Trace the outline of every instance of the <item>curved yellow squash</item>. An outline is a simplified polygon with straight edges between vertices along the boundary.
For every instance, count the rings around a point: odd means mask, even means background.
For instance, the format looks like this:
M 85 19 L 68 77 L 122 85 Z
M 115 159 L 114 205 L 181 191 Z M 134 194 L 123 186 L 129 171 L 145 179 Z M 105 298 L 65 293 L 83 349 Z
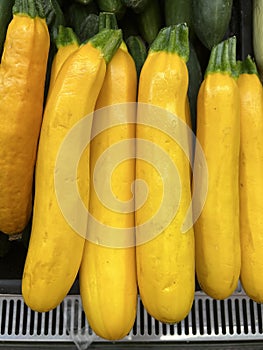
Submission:
M 32 229 L 22 282 L 22 292 L 25 302 L 31 309 L 41 312 L 55 308 L 65 297 L 72 285 L 79 270 L 85 241 L 85 236 L 76 231 L 69 225 L 68 220 L 72 223 L 75 218 L 80 220 L 77 203 L 78 199 L 69 195 L 66 189 L 72 181 L 76 181 L 83 202 L 88 208 L 89 192 L 89 146 L 83 152 L 78 165 L 76 179 L 66 178 L 59 183 L 60 189 L 65 188 L 65 194 L 61 200 L 68 209 L 70 217 L 64 217 L 61 208 L 62 202 L 58 202 L 56 195 L 57 188 L 54 184 L 54 175 L 62 170 L 56 167 L 57 156 L 61 145 L 66 136 L 76 123 L 85 117 L 92 118 L 92 113 L 106 73 L 106 63 L 103 49 L 107 46 L 107 55 L 118 48 L 120 41 L 120 32 L 104 31 L 103 35 L 98 35 L 92 38 L 90 42 L 80 47 L 64 64 L 56 80 L 45 110 L 39 145 L 36 169 L 36 187 Z M 91 130 L 87 127 L 79 137 L 73 140 L 71 146 L 77 150 L 80 146 L 82 137 L 89 139 Z M 65 170 L 71 171 L 71 152 L 63 155 Z M 85 227 L 87 218 L 83 218 Z
M 53 88 L 54 84 L 55 81 L 62 66 L 69 56 L 79 48 L 79 44 L 75 35 L 71 28 L 65 27 L 65 28 L 61 26 L 59 28 L 58 36 L 56 42 L 57 49 L 58 49 L 53 59 L 52 63 L 48 94 L 50 94 Z
M 262 138 L 263 132 L 263 88 L 256 72 L 248 73 L 243 72 L 239 77 L 238 81 L 241 103 L 241 143 L 240 166 L 240 217 L 241 251 L 241 282 L 244 289 L 248 296 L 258 303 L 263 303 L 263 228 L 262 224 L 263 202 L 263 142 Z
M 120 339 L 127 335 L 133 326 L 136 317 L 137 291 L 135 252 L 134 242 L 135 236 L 131 237 L 133 245 L 129 247 L 114 245 L 114 234 L 109 227 L 115 227 L 124 229 L 131 228 L 131 235 L 134 235 L 134 208 L 131 202 L 131 213 L 126 213 L 121 203 L 117 212 L 103 205 L 92 181 L 91 185 L 90 212 L 101 225 L 108 225 L 107 236 L 112 235 L 112 241 L 104 247 L 100 229 L 93 226 L 91 222 L 88 223 L 88 235 L 91 235 L 91 239 L 86 240 L 79 276 L 80 284 L 80 292 L 84 309 L 89 323 L 96 334 L 104 338 L 112 340 Z M 91 143 L 91 175 L 99 188 L 104 188 L 105 182 L 110 181 L 113 194 L 122 202 L 132 200 L 131 186 L 134 180 L 135 174 L 134 146 L 135 130 L 135 124 L 128 124 L 129 120 L 135 120 L 136 109 L 132 106 L 124 105 L 120 110 L 123 124 L 108 128 L 94 138 Z M 135 65 L 132 58 L 128 52 L 124 43 L 120 47 L 108 65 L 104 83 L 96 104 L 98 115 L 95 115 L 93 126 L 95 130 L 101 123 L 100 113 L 105 113 L 110 125 L 111 121 L 120 117 L 117 110 L 100 110 L 100 108 L 136 101 L 137 79 Z M 97 174 L 94 173 L 99 157 L 112 146 L 128 139 L 133 139 L 131 145 L 127 147 L 125 153 L 127 160 L 119 165 L 115 164 L 114 172 L 111 164 L 115 154 L 110 152 L 108 156 L 101 165 Z M 126 146 L 120 145 L 122 149 Z
M 0 69 L 0 185 L 0 231 L 10 234 L 22 231 L 28 222 L 32 212 L 32 195 L 33 177 L 38 141 L 42 119 L 44 88 L 47 60 L 50 40 L 47 26 L 45 20 L 39 17 L 33 18 L 26 14 L 15 14 L 8 27 Z
M 148 141 L 149 152 L 146 160 L 136 158 L 136 179 L 144 180 L 148 187 L 148 196 L 145 203 L 136 211 L 136 238 L 138 243 L 150 234 L 158 234 L 153 230 L 160 229 L 160 233 L 151 239 L 136 246 L 137 270 L 139 290 L 142 301 L 148 313 L 161 322 L 175 323 L 185 318 L 189 312 L 193 303 L 195 286 L 194 247 L 194 237 L 193 226 L 183 234 L 182 228 L 191 199 L 191 192 L 189 163 L 184 151 L 174 139 L 166 133 L 158 128 L 141 124 L 144 120 L 144 115 L 139 106 L 137 118 L 138 122 L 136 131 L 137 141 L 137 153 L 139 157 L 145 146 L 139 141 L 142 139 Z M 180 128 L 176 115 L 187 125 L 186 108 L 188 81 L 188 73 L 185 59 L 175 52 L 167 52 L 167 48 L 160 50 L 151 49 L 141 71 L 138 95 L 138 102 L 150 104 L 162 108 L 163 112 L 151 110 L 165 127 L 168 122 L 165 117 L 165 111 L 169 112 L 172 117 L 171 126 Z M 163 181 L 169 183 L 176 176 L 175 169 L 167 168 L 166 158 L 159 158 L 155 145 L 161 147 L 172 163 L 177 168 L 180 184 L 176 187 L 169 187 L 169 195 L 166 193 L 164 214 L 154 219 L 159 207 L 164 205 L 164 188 Z M 156 40 L 160 40 L 163 34 L 168 41 L 167 45 L 174 47 L 173 37 L 177 40 L 185 35 L 181 33 L 177 38 L 176 29 L 167 28 L 160 32 Z M 179 200 L 178 208 L 172 212 L 173 217 L 170 223 L 163 227 L 166 217 L 173 209 L 178 198 Z M 152 233 L 139 227 L 148 220 L 152 221 Z M 158 163 L 162 171 L 162 178 L 155 167 Z M 136 198 L 140 197 L 140 187 L 136 187 Z M 185 148 L 190 145 L 185 138 Z M 185 130 L 180 129 L 186 138 Z M 184 26 L 178 31 L 185 31 Z M 186 44 L 179 41 L 180 45 Z

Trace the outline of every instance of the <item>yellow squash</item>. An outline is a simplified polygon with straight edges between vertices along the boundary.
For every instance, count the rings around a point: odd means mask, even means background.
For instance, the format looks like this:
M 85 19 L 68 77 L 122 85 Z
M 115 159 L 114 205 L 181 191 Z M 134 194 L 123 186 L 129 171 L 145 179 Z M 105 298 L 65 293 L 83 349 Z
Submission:
M 72 53 L 76 51 L 79 47 L 79 45 L 77 37 L 71 28 L 67 27 L 59 26 L 58 34 L 56 40 L 56 45 L 58 50 L 55 55 L 52 63 L 48 94 L 50 94 L 53 88 L 56 79 L 60 70 L 64 63 Z
M 137 138 L 136 179 L 144 181 L 148 187 L 148 196 L 144 204 L 137 208 L 140 204 L 141 192 L 140 185 L 136 186 L 136 250 L 138 282 L 141 299 L 147 311 L 159 321 L 171 323 L 178 322 L 185 318 L 190 311 L 194 297 L 195 283 L 194 254 L 194 234 L 192 224 L 188 227 L 187 232 L 183 232 L 182 226 L 186 218 L 187 211 L 191 201 L 191 192 L 189 162 L 184 152 L 189 153 L 189 140 L 187 140 L 186 126 L 187 120 L 186 109 L 187 103 L 188 73 L 186 63 L 189 51 L 188 42 L 188 28 L 184 25 L 179 25 L 161 30 L 150 50 L 141 72 L 139 84 L 138 99 L 139 104 L 144 103 L 158 107 L 148 109 L 150 121 L 159 123 L 160 128 L 147 124 L 147 108 L 138 107 L 136 136 Z M 179 135 L 183 139 L 184 149 L 177 143 Z M 178 173 L 179 181 L 174 185 L 173 180 Z M 146 159 L 139 159 L 147 149 Z M 166 218 L 172 214 L 171 222 L 166 223 Z M 160 154 L 156 146 L 160 147 L 165 155 Z M 163 207 L 163 214 L 158 214 L 159 207 Z M 164 189 L 168 183 L 168 194 Z M 170 161 L 172 166 L 167 167 Z M 175 207 L 178 199 L 178 208 Z M 152 223 L 143 227 L 148 222 Z
M 34 2 L 28 7 L 29 0 L 22 3 L 17 0 L 13 9 L 14 15 L 8 27 L 0 69 L 0 188 L 0 230 L 8 234 L 21 232 L 28 222 L 32 211 L 32 194 L 33 176 L 39 135 L 42 119 L 44 88 L 46 70 L 50 39 L 45 19 L 39 17 L 34 7 Z
M 208 189 L 205 203 L 200 216 L 195 225 L 196 253 L 196 270 L 199 283 L 202 289 L 210 296 L 216 299 L 223 299 L 229 297 L 236 288 L 239 279 L 241 258 L 240 253 L 239 207 L 239 190 L 238 186 L 239 168 L 240 124 L 240 103 L 238 87 L 235 79 L 232 74 L 232 64 L 235 59 L 235 38 L 231 38 L 215 46 L 212 50 L 205 78 L 199 90 L 197 108 L 197 137 L 203 149 L 207 164 L 208 172 Z M 195 169 L 198 181 L 203 181 L 203 169 L 196 160 Z M 198 198 L 194 205 L 199 205 Z M 196 184 L 201 187 L 201 183 Z
M 137 83 L 136 68 L 133 60 L 123 42 L 107 67 L 106 76 L 99 96 L 96 105 L 97 114 L 94 119 L 93 130 L 99 129 L 103 116 L 108 121 L 105 125 L 102 132 L 92 139 L 90 150 L 91 154 L 91 177 L 95 180 L 91 184 L 90 207 L 90 214 L 102 225 L 108 226 L 107 231 L 108 242 L 104 241 L 99 227 L 94 226 L 92 222 L 88 222 L 88 237 L 86 241 L 79 275 L 80 285 L 80 292 L 84 309 L 89 323 L 96 334 L 104 338 L 112 340 L 120 339 L 127 335 L 133 326 L 136 317 L 137 291 L 135 252 L 134 211 L 133 195 L 130 189 L 135 177 L 135 162 L 134 158 L 135 134 L 135 121 L 136 107 L 127 103 L 136 101 Z M 95 185 L 106 194 L 108 180 L 116 200 L 120 200 L 120 204 L 116 212 L 109 203 L 102 204 L 102 199 L 96 191 Z M 130 235 L 130 241 L 118 240 L 115 232 L 110 227 L 122 229 L 121 235 Z M 114 163 L 115 155 L 124 150 L 126 159 L 120 164 Z M 100 156 L 108 151 L 108 155 L 95 173 Z M 114 126 L 110 124 L 118 119 L 121 124 Z M 128 201 L 130 201 L 129 212 L 124 212 Z M 125 147 L 125 140 L 131 139 L 131 143 Z M 110 149 L 120 141 L 117 149 Z M 110 109 L 104 108 L 111 105 Z
M 241 282 L 244 289 L 248 296 L 258 303 L 263 303 L 263 231 L 262 227 L 263 199 L 263 142 L 262 138 L 263 132 L 263 88 L 258 76 L 256 66 L 249 56 L 244 62 L 242 62 L 240 75 L 237 81 L 240 93 L 241 107 L 241 125 L 240 182 L 239 186 L 240 194 L 240 220 L 241 254 Z
M 68 292 L 72 285 L 78 272 L 82 256 L 85 239 L 85 232 L 78 232 L 72 225 L 82 219 L 82 225 L 86 228 L 85 216 L 81 218 L 78 209 L 79 197 L 73 197 L 69 190 L 71 183 L 77 185 L 83 202 L 88 208 L 89 190 L 89 146 L 85 150 L 80 159 L 75 177 L 69 175 L 57 182 L 55 187 L 54 176 L 63 171 L 62 165 L 66 174 L 72 174 L 72 168 L 75 158 L 73 150 L 80 150 L 82 140 L 89 140 L 90 134 L 89 125 L 73 137 L 68 140 L 69 151 L 61 155 L 64 164 L 57 165 L 57 159 L 60 148 L 68 133 L 75 125 L 85 117 L 92 118 L 92 113 L 105 76 L 106 68 L 106 63 L 119 46 L 122 34 L 118 31 L 105 31 L 95 36 L 87 43 L 79 48 L 64 64 L 56 80 L 45 109 L 40 138 L 36 169 L 36 185 L 32 229 L 24 270 L 22 282 L 22 294 L 27 305 L 32 309 L 41 312 L 53 309 L 61 302 Z M 58 191 L 63 193 L 58 202 L 57 195 Z M 67 216 L 61 211 L 62 207 L 67 209 Z

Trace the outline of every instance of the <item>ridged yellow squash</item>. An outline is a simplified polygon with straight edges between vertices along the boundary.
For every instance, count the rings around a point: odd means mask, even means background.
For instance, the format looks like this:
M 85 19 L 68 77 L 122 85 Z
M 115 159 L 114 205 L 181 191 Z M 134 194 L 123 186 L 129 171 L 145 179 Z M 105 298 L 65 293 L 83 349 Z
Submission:
M 99 127 L 102 115 L 108 119 L 107 128 L 93 138 L 90 149 L 91 155 L 91 184 L 90 205 L 89 209 L 91 214 L 100 224 L 109 226 L 107 230 L 107 236 L 112 238 L 109 242 L 105 243 L 99 227 L 95 227 L 89 220 L 88 227 L 88 236 L 86 241 L 79 275 L 80 287 L 80 292 L 84 309 L 89 323 L 98 336 L 111 340 L 120 339 L 127 335 L 133 326 L 136 317 L 137 291 L 135 251 L 134 212 L 133 195 L 131 191 L 131 186 L 135 177 L 135 161 L 134 157 L 135 135 L 135 123 L 136 107 L 128 102 L 136 102 L 137 83 L 136 68 L 133 60 L 123 42 L 107 67 L 105 79 L 96 104 L 97 115 L 94 119 L 93 130 Z M 114 197 L 121 201 L 117 211 L 101 202 L 102 199 L 96 191 L 95 185 L 103 189 L 109 180 Z M 116 234 L 110 227 L 122 228 L 125 235 L 130 229 L 130 240 L 126 245 L 117 239 Z M 114 163 L 112 168 L 112 161 L 117 153 L 125 149 L 125 160 L 119 164 Z M 96 166 L 101 155 L 109 150 L 108 155 L 96 173 Z M 125 212 L 125 201 L 131 201 L 130 212 Z M 121 121 L 119 125 L 109 127 L 116 119 Z M 124 142 L 131 138 L 131 143 L 125 147 Z M 120 142 L 118 150 L 110 148 Z M 110 109 L 104 108 L 111 105 Z
M 214 47 L 211 54 L 205 78 L 200 87 L 197 104 L 197 138 L 201 145 L 206 159 L 208 174 L 208 189 L 205 203 L 202 212 L 195 225 L 196 257 L 196 270 L 199 283 L 202 289 L 211 297 L 217 299 L 224 299 L 230 296 L 237 287 L 240 271 L 241 260 L 240 249 L 239 208 L 239 160 L 240 138 L 240 103 L 239 92 L 236 80 L 232 72 L 232 63 L 235 59 L 235 38 L 231 38 Z M 202 182 L 204 169 L 196 161 L 194 165 L 197 178 Z M 198 204 L 198 197 L 194 207 Z
M 66 191 L 69 184 L 75 181 L 84 204 L 88 208 L 89 194 L 89 146 L 85 149 L 78 164 L 76 178 L 62 178 L 62 182 L 58 183 L 60 190 L 65 188 L 65 196 L 58 201 L 56 193 L 59 188 L 55 186 L 54 175 L 63 169 L 56 167 L 59 150 L 69 131 L 85 117 L 92 118 L 92 113 L 106 73 L 106 63 L 117 49 L 121 41 L 121 32 L 107 30 L 95 36 L 87 43 L 79 48 L 64 64 L 56 80 L 45 109 L 39 144 L 36 168 L 35 195 L 32 229 L 24 270 L 22 282 L 22 293 L 26 304 L 35 311 L 42 312 L 53 309 L 61 302 L 70 289 L 77 275 L 80 266 L 85 240 L 85 233 L 76 231 L 69 223 L 80 220 L 77 203 L 78 198 L 73 197 Z M 80 138 L 90 139 L 90 129 L 85 130 L 72 141 L 71 146 L 75 149 L 79 147 Z M 71 152 L 63 154 L 65 171 L 71 173 Z M 61 205 L 67 206 L 70 217 L 66 217 L 61 210 Z M 84 218 L 83 226 L 87 225 Z
M 239 184 L 240 198 L 240 227 L 241 249 L 241 282 L 244 289 L 248 296 L 258 303 L 263 303 L 263 240 L 262 220 L 263 206 L 263 142 L 262 138 L 263 130 L 263 90 L 262 85 L 257 74 L 257 70 L 254 62 L 249 57 L 241 64 L 241 71 L 237 81 L 240 93 L 241 109 L 240 117 L 241 121 L 240 174 Z
M 32 4 L 29 9 L 27 0 L 21 3 L 17 2 L 13 9 L 14 15 L 8 27 L 0 68 L 0 177 L 0 230 L 8 234 L 21 232 L 27 224 L 32 212 L 32 198 L 33 178 L 38 141 L 42 119 L 45 78 L 50 39 L 45 19 L 41 18 Z
M 188 80 L 188 74 L 186 62 L 189 51 L 188 42 L 188 29 L 184 24 L 162 29 L 152 45 L 142 69 L 139 83 L 138 100 L 139 104 L 143 103 L 159 107 L 155 110 L 150 108 L 149 116 L 151 120 L 155 118 L 160 120 L 160 128 L 145 124 L 145 108 L 138 108 L 136 135 L 137 139 L 136 179 L 145 181 L 148 187 L 148 196 L 141 208 L 137 207 L 141 192 L 140 186 L 136 186 L 136 252 L 138 281 L 140 296 L 148 313 L 161 322 L 175 323 L 185 318 L 191 309 L 194 297 L 195 283 L 194 252 L 194 234 L 192 224 L 185 233 L 182 229 L 191 200 L 191 186 L 189 166 L 189 162 L 184 152 L 189 153 L 189 143 L 187 139 L 186 126 L 187 120 L 186 111 Z M 168 125 L 173 131 L 180 130 L 176 135 L 182 132 L 181 136 L 184 140 L 185 147 L 184 151 L 174 138 L 163 131 Z M 179 182 L 173 187 L 169 186 L 169 194 L 165 193 L 164 188 L 166 183 L 170 184 L 178 172 Z M 164 213 L 154 218 L 159 208 L 165 205 Z M 159 155 L 156 146 L 160 147 L 168 158 Z M 165 219 L 172 213 L 172 220 L 166 226 Z M 147 159 L 139 159 L 148 147 Z M 153 223 L 147 228 L 142 227 L 147 221 Z M 173 168 L 167 168 L 169 160 Z M 177 200 L 179 200 L 178 208 L 174 208 Z M 166 118 L 166 112 L 170 114 L 170 118 Z M 177 120 L 181 120 L 182 126 Z

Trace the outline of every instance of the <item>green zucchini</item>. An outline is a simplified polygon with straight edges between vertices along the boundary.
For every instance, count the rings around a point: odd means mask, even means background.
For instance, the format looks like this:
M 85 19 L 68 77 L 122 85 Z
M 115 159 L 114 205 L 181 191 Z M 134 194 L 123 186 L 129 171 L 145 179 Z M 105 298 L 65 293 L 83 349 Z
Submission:
M 192 0 L 193 12 L 193 21 L 195 34 L 196 34 L 204 46 L 210 50 L 216 45 L 222 41 L 227 31 L 230 21 L 232 12 L 233 0 Z
M 94 14 L 89 14 L 86 18 L 81 24 L 80 27 L 80 31 L 78 35 L 81 44 L 82 43 L 83 43 L 94 36 L 94 35 L 98 33 L 99 29 L 99 19 L 98 15 Z
M 187 62 L 188 74 L 189 74 L 188 95 L 190 105 L 191 117 L 192 129 L 194 133 L 196 130 L 196 118 L 197 98 L 200 86 L 202 82 L 203 78 L 202 70 L 194 47 L 190 42 L 189 50 L 190 48 L 189 58 Z
M 263 82 L 263 42 L 262 38 L 263 22 L 263 1 L 261 0 L 253 0 L 252 13 L 252 34 L 253 48 L 255 59 L 260 76 L 261 81 Z
M 97 0 L 98 8 L 99 6 L 100 11 L 105 12 L 110 12 L 114 13 L 117 19 L 121 19 L 124 15 L 126 10 L 126 8 L 122 1 L 123 0 Z
M 120 27 L 122 30 L 124 40 L 126 40 L 129 36 L 134 35 L 139 35 L 139 32 L 137 22 L 137 16 L 134 11 L 129 8 L 127 8 L 124 17 L 120 20 L 118 20 L 119 29 Z
M 126 40 L 126 44 L 129 52 L 133 58 L 135 63 L 138 78 L 139 78 L 141 69 L 144 63 L 147 56 L 147 51 L 146 46 L 144 42 L 140 36 L 131 36 Z
M 139 13 L 143 11 L 147 5 L 151 0 L 122 0 L 122 1 L 127 8 L 131 8 L 135 13 Z
M 161 8 L 160 4 L 158 0 L 151 0 L 147 5 L 144 10 L 144 11 L 138 14 L 137 17 L 138 24 L 139 30 L 141 36 L 149 45 L 153 42 L 162 26 L 162 21 Z
M 12 18 L 12 8 L 14 4 L 15 0 L 0 0 L 0 58 L 1 58 L 7 30 L 8 25 Z
M 165 25 L 168 26 L 176 24 L 185 23 L 187 24 L 188 28 L 191 28 L 192 20 L 192 0 L 165 0 L 164 3 L 164 7 Z
M 98 33 L 98 18 L 99 10 L 95 2 L 85 5 L 78 3 L 73 3 L 69 6 L 65 12 L 65 15 L 67 26 L 72 28 L 76 34 L 81 44 L 82 43 Z

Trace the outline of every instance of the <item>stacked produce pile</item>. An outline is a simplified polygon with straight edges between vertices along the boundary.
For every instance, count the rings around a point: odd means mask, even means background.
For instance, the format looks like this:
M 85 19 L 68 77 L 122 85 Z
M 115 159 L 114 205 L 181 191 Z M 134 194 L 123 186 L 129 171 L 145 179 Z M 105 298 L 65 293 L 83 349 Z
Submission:
M 161 322 L 173 323 L 182 321 L 191 310 L 195 291 L 195 276 L 203 291 L 214 299 L 225 299 L 234 292 L 240 279 L 246 294 L 256 302 L 263 303 L 263 237 L 261 233 L 263 205 L 263 141 L 263 91 L 258 72 L 261 68 L 258 35 L 254 30 L 254 49 L 258 64 L 249 56 L 242 60 L 236 54 L 237 38 L 230 29 L 231 16 L 239 1 L 221 0 L 184 1 L 168 0 L 80 0 L 76 1 L 50 0 L 3 0 L 0 5 L 0 207 L 1 255 L 7 254 L 13 236 L 29 244 L 22 279 L 22 293 L 26 304 L 35 311 L 42 312 L 54 309 L 62 302 L 78 276 L 83 307 L 90 325 L 99 336 L 112 340 L 120 339 L 129 333 L 135 321 L 138 294 L 149 314 Z M 262 1 L 254 1 L 255 30 L 261 18 Z

